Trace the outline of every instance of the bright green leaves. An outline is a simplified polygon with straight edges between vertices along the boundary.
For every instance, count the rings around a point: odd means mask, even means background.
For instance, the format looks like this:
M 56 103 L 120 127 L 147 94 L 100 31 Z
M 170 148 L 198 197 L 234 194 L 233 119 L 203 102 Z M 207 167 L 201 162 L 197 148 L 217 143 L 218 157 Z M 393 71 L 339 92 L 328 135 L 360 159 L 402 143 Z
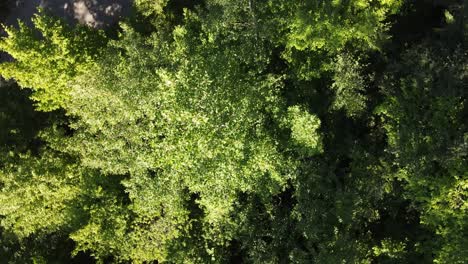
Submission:
M 301 3 L 295 4 L 296 11 L 287 43 L 288 47 L 300 50 L 322 50 L 334 54 L 341 51 L 347 43 L 353 42 L 360 43 L 363 47 L 378 48 L 378 43 L 386 26 L 384 21 L 388 15 L 396 12 L 402 1 L 396 0 L 390 1 L 384 0 L 378 1 L 356 0 L 351 1 L 308 1 Z
M 25 238 L 34 233 L 48 233 L 64 229 L 70 228 L 77 216 L 74 208 L 76 200 L 82 193 L 78 185 L 81 176 L 76 164 L 70 163 L 68 160 L 49 152 L 45 152 L 39 157 L 35 157 L 30 154 L 24 154 L 16 155 L 11 153 L 1 171 L 1 182 L 2 186 L 0 194 L 0 215 L 4 216 L 1 223 L 3 227 L 14 233 L 20 238 Z
M 397 259 L 401 258 L 401 255 L 403 255 L 405 251 L 405 243 L 401 242 L 392 241 L 391 239 L 385 239 L 381 241 L 381 245 L 373 247 L 373 251 L 374 255 L 379 256 L 386 256 L 392 259 Z
M 319 134 L 318 130 L 320 126 L 320 122 L 319 118 L 306 112 L 298 106 L 288 107 L 288 119 L 290 123 L 291 131 L 291 137 L 294 142 L 298 147 L 300 151 L 307 155 L 311 155 L 316 154 L 322 152 L 322 147 L 321 138 Z
M 188 224 L 186 214 L 182 214 L 178 213 L 174 215 L 174 209 L 173 204 L 160 204 L 152 209 L 157 210 L 159 215 L 141 214 L 138 210 L 132 211 L 124 204 L 115 200 L 112 196 L 102 197 L 100 202 L 91 206 L 89 210 L 90 217 L 86 225 L 69 236 L 78 244 L 74 252 L 90 250 L 97 259 L 102 260 L 109 256 L 114 256 L 117 261 L 131 261 L 137 263 L 141 263 L 154 260 L 164 261 L 167 257 L 167 244 L 173 242 L 179 235 L 179 229 Z M 135 204 L 135 208 L 140 204 Z M 152 206 L 156 203 L 152 202 Z
M 259 54 L 242 51 L 237 40 L 233 39 L 232 33 L 217 36 L 212 43 L 203 43 L 204 36 L 209 35 L 211 31 L 186 33 L 179 27 L 174 43 L 170 42 L 169 36 L 155 35 L 145 40 L 126 26 L 124 31 L 120 40 L 112 43 L 107 54 L 94 70 L 77 79 L 70 92 L 72 98 L 65 109 L 76 119 L 70 126 L 74 129 L 73 136 L 55 141 L 54 133 L 61 133 L 51 130 L 46 138 L 55 149 L 80 157 L 83 166 L 99 170 L 105 174 L 126 174 L 129 178 L 122 182 L 130 201 L 128 207 L 110 199 L 109 204 L 92 206 L 90 223 L 72 235 L 81 250 L 93 250 L 100 259 L 109 252 L 121 260 L 145 261 L 170 259 L 167 249 L 178 242 L 178 236 L 193 236 L 185 230 L 190 230 L 189 211 L 184 203 L 193 195 L 197 195 L 196 203 L 203 212 L 203 217 L 196 221 L 201 224 L 202 237 L 206 244 L 205 248 L 215 259 L 219 247 L 226 247 L 234 237 L 236 225 L 232 220 L 233 206 L 239 193 L 255 193 L 265 199 L 282 191 L 294 168 L 293 163 L 279 151 L 279 143 L 268 130 L 277 116 L 286 110 L 280 92 L 282 81 L 280 77 L 259 72 L 251 63 L 267 63 L 259 59 Z M 306 115 L 305 127 L 299 127 L 302 138 L 308 133 L 315 135 L 318 120 Z M 187 27 L 196 27 L 199 20 L 188 21 Z M 107 226 L 119 227 L 110 231 Z
M 41 13 L 34 21 L 35 28 L 7 28 L 9 36 L 1 40 L 0 46 L 17 60 L 0 65 L 0 73 L 31 89 L 41 111 L 63 110 L 47 114 L 53 122 L 49 128 L 27 130 L 34 117 L 25 102 L 9 103 L 17 95 L 6 92 L 0 120 L 5 127 L 0 148 L 5 153 L 0 170 L 0 233 L 10 238 L 0 246 L 1 254 L 11 254 L 17 248 L 22 259 L 50 263 L 48 249 L 59 251 L 63 247 L 47 244 L 27 255 L 28 241 L 68 240 L 76 256 L 87 254 L 99 262 L 134 263 L 165 262 L 176 263 L 382 263 L 430 261 L 462 263 L 466 257 L 467 204 L 466 145 L 466 52 L 461 48 L 418 46 L 399 54 L 408 47 L 393 43 L 383 46 L 390 20 L 401 5 L 399 0 L 302 1 L 208 0 L 199 6 L 168 0 L 157 1 L 137 0 L 135 4 L 137 15 L 120 25 L 116 39 L 106 42 L 101 33 L 81 27 L 71 28 Z M 444 17 L 454 33 L 461 14 L 453 7 Z M 388 53 L 375 51 L 389 47 Z
M 334 57 L 349 50 L 358 50 L 362 52 L 379 49 L 383 41 L 387 39 L 386 32 L 388 28 L 387 17 L 397 12 L 401 4 L 401 0 L 390 0 L 370 1 L 366 0 L 336 1 L 314 1 L 291 2 L 281 8 L 286 12 L 282 25 L 285 31 L 285 35 L 281 42 L 286 47 L 282 57 L 289 62 L 298 78 L 307 80 L 318 78 L 327 72 L 333 71 L 334 66 L 332 62 Z
M 93 255 L 99 260 L 111 255 L 119 256 L 121 251 L 129 247 L 129 241 L 126 235 L 127 223 L 126 209 L 123 205 L 118 203 L 111 197 L 100 196 L 100 202 L 95 205 L 90 205 L 89 212 L 89 218 L 88 223 L 78 230 L 69 236 L 77 243 L 76 251 L 93 249 Z
M 155 0 L 157 1 L 151 0 L 136 0 L 135 2 L 135 6 L 139 12 L 140 12 L 145 16 L 158 15 L 162 15 L 163 11 L 163 9 L 166 5 L 167 4 L 167 0 Z
M 0 40 L 0 50 L 8 53 L 16 60 L 12 62 L 5 62 L 0 65 L 0 74 L 6 78 L 14 78 L 23 88 L 30 88 L 34 90 L 32 97 L 37 103 L 39 110 L 49 111 L 65 107 L 70 97 L 69 92 L 71 83 L 75 77 L 87 71 L 96 59 L 99 46 L 105 44 L 102 32 L 94 31 L 85 27 L 79 26 L 72 29 L 63 22 L 42 13 L 40 13 L 33 18 L 34 29 L 28 27 L 20 21 L 19 29 L 12 27 L 5 27 L 8 36 Z
M 366 107 L 366 98 L 363 92 L 365 91 L 366 81 L 362 74 L 362 65 L 360 65 L 359 61 L 355 60 L 348 54 L 342 54 L 337 56 L 334 64 L 334 72 L 333 83 L 331 87 L 335 92 L 335 98 L 332 107 L 334 110 L 343 109 L 349 117 L 354 117 L 362 113 Z

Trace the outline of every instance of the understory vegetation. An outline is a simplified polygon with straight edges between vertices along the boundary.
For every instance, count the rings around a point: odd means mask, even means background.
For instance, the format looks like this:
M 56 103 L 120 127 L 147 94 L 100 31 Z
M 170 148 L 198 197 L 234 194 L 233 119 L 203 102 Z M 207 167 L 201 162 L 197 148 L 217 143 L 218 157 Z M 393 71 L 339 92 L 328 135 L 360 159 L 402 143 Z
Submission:
M 4 27 L 8 35 L 0 39 L 0 49 L 14 59 L 0 64 L 0 226 L 0 263 L 375 263 L 468 263 L 468 99 L 468 8 L 465 1 L 399 0 L 304 0 L 214 0 L 192 1 L 168 0 L 136 0 L 130 17 L 103 31 L 69 23 L 40 10 L 30 26 Z

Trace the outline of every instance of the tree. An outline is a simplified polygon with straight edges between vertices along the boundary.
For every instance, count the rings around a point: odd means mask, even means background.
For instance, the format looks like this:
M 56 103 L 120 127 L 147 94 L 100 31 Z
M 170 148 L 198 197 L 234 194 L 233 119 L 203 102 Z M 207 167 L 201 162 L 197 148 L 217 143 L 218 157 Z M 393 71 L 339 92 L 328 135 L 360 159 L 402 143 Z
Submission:
M 287 29 L 283 43 L 286 47 L 283 57 L 295 68 L 297 76 L 302 79 L 310 79 L 315 78 L 332 69 L 331 61 L 334 57 L 349 49 L 365 51 L 372 50 L 378 50 L 382 44 L 388 37 L 386 33 L 388 26 L 387 18 L 398 11 L 401 4 L 400 0 L 364 1 L 360 0 L 344 1 L 338 0 L 336 1 L 303 1 L 290 4 L 283 24 Z
M 56 150 L 78 156 L 84 166 L 98 170 L 107 175 L 126 175 L 126 179 L 122 182 L 131 204 L 126 210 L 112 203 L 92 209 L 90 224 L 72 235 L 80 250 L 92 250 L 99 259 L 111 255 L 121 260 L 147 261 L 171 259 L 168 249 L 178 244 L 178 238 L 190 228 L 191 222 L 185 201 L 194 195 L 196 204 L 203 210 L 203 217 L 198 220 L 202 226 L 202 236 L 206 250 L 213 259 L 220 261 L 223 257 L 221 252 L 233 238 L 237 224 L 232 221 L 233 207 L 239 193 L 255 193 L 265 198 L 282 191 L 295 163 L 284 156 L 278 143 L 269 130 L 279 125 L 292 128 L 292 137 L 296 138 L 296 145 L 284 146 L 290 148 L 302 147 L 314 153 L 319 149 L 320 139 L 316 134 L 320 123 L 316 117 L 296 107 L 292 110 L 293 123 L 284 122 L 288 111 L 279 94 L 282 85 L 280 76 L 262 73 L 266 63 L 261 48 L 254 52 L 246 52 L 240 44 L 254 45 L 255 35 L 250 32 L 242 33 L 242 28 L 223 31 L 213 25 L 212 17 L 207 18 L 188 12 L 185 27 L 176 27 L 172 37 L 159 32 L 146 40 L 126 26 L 119 41 L 112 42 L 108 52 L 100 63 L 75 83 L 70 93 L 72 99 L 65 109 L 75 121 L 70 124 L 74 134 L 68 138 L 51 131 L 46 138 Z M 184 250 L 189 254 L 196 245 L 186 245 Z M 107 221 L 112 221 L 113 230 L 106 229 Z
M 366 80 L 362 75 L 363 67 L 359 62 L 355 60 L 348 54 L 337 55 L 336 62 L 334 63 L 335 69 L 335 73 L 333 79 L 333 83 L 331 87 L 335 92 L 335 97 L 332 108 L 336 110 L 342 109 L 345 110 L 346 114 L 351 117 L 355 117 L 364 111 L 366 107 L 366 97 L 364 94 L 366 86 Z
M 89 171 L 82 170 L 78 164 L 68 157 L 43 148 L 38 154 L 11 152 L 2 157 L 0 171 L 0 198 L 1 204 L 0 209 L 2 234 L 2 250 L 6 256 L 4 260 L 19 262 L 42 261 L 47 258 L 52 263 L 70 260 L 71 244 L 68 238 L 69 233 L 80 226 L 81 222 L 86 218 L 86 200 L 90 203 L 92 199 L 86 199 L 93 195 L 93 189 L 97 187 L 91 184 Z
M 0 123 L 4 128 L 0 133 L 0 257 L 10 262 L 59 263 L 93 259 L 99 263 L 401 263 L 463 263 L 467 257 L 466 246 L 467 147 L 466 112 L 467 54 L 465 50 L 465 8 L 460 4 L 431 10 L 437 30 L 430 32 L 427 25 L 401 29 L 402 22 L 416 20 L 420 11 L 411 14 L 412 3 L 406 3 L 398 17 L 401 1 L 302 1 L 209 0 L 182 4 L 179 0 L 147 1 L 136 1 L 134 17 L 121 24 L 115 39 L 107 41 L 103 33 L 81 28 L 69 28 L 43 14 L 35 18 L 35 29 L 9 27 L 10 35 L 0 45 L 17 59 L 0 67 L 0 72 L 17 79 L 21 86 L 31 87 L 43 113 L 35 112 L 27 98 L 31 91 L 17 91 L 12 81 L 0 89 Z M 425 31 L 417 36 L 407 33 L 416 28 Z
M 466 183 L 467 176 L 466 151 L 466 126 L 465 122 L 466 84 L 468 75 L 466 62 L 467 56 L 466 52 L 458 48 L 452 50 L 441 47 L 433 47 L 423 44 L 413 47 L 402 55 L 402 60 L 392 65 L 382 87 L 387 99 L 377 110 L 385 122 L 390 148 L 396 159 L 396 163 L 400 169 L 395 176 L 406 184 L 406 197 L 411 200 L 421 212 L 421 224 L 428 226 L 437 232 L 438 242 L 434 250 L 438 253 L 435 263 L 463 263 L 467 255 L 465 248 L 467 224 L 466 202 L 464 198 L 467 194 Z
M 16 60 L 12 62 L 3 62 L 0 66 L 0 74 L 7 79 L 15 79 L 21 87 L 33 89 L 32 98 L 37 101 L 38 109 L 45 111 L 50 111 L 65 107 L 69 97 L 69 83 L 77 76 L 87 71 L 99 55 L 99 47 L 105 45 L 105 39 L 102 32 L 96 31 L 83 26 L 70 27 L 65 22 L 45 14 L 43 10 L 33 18 L 34 29 L 26 26 L 22 21 L 17 29 L 12 26 L 3 26 L 8 35 L 0 40 L 0 50 L 8 53 Z

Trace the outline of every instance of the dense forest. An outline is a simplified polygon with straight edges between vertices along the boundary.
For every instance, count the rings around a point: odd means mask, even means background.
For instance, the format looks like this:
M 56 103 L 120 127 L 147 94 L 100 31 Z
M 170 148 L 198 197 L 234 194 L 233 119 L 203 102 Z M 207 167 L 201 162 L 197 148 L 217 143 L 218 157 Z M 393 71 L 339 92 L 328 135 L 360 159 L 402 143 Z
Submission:
M 0 40 L 0 51 L 12 57 L 0 64 L 0 216 L 0 263 L 421 263 L 468 263 L 468 34 L 468 0 L 299 0 L 135 0 L 131 14 L 114 26 L 99 30 L 79 24 L 73 25 L 40 9 L 31 23 L 3 27 L 6 33 Z

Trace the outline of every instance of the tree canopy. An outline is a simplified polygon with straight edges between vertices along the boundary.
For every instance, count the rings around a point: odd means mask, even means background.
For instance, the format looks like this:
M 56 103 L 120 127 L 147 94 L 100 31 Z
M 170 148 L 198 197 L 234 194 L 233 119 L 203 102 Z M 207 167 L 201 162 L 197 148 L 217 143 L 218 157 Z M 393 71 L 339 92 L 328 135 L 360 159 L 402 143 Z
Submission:
M 33 18 L 33 26 L 5 27 L 8 35 L 0 39 L 0 50 L 12 55 L 13 61 L 0 63 L 0 100 L 0 258 L 9 263 L 465 263 L 468 258 L 468 222 L 467 103 L 468 63 L 465 2 L 459 1 L 436 5 L 430 1 L 407 1 L 393 0 L 303 1 L 207 0 L 188 3 L 175 0 L 154 1 L 136 0 L 132 15 L 110 29 L 98 30 L 81 25 L 70 25 L 42 10 Z M 432 14 L 431 27 L 422 22 L 424 12 Z

